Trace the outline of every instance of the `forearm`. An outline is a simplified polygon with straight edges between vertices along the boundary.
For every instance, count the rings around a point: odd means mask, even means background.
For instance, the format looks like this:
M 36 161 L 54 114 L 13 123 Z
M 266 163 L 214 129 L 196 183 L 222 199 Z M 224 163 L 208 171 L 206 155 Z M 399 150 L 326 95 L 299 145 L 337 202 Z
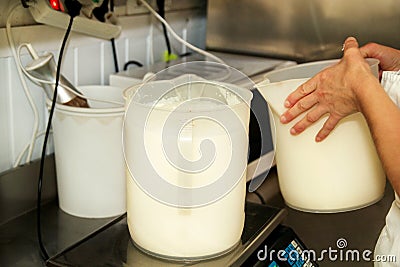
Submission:
M 376 79 L 371 78 L 367 81 L 360 83 L 360 85 L 368 83 L 368 86 L 358 88 L 356 95 L 359 101 L 359 108 L 364 115 L 369 126 L 374 142 L 388 178 L 398 195 L 400 195 L 400 109 L 396 106 L 385 92 Z

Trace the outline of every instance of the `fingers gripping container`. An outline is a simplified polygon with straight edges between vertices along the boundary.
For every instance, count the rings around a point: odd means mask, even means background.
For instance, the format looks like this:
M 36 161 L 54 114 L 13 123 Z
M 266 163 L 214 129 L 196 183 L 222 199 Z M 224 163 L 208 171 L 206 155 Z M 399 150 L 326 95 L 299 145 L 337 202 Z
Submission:
M 59 205 L 62 210 L 74 216 L 89 218 L 98 218 L 109 217 L 123 214 L 126 210 L 126 192 L 125 171 L 121 140 L 122 132 L 122 121 L 125 107 L 116 105 L 94 101 L 89 101 L 90 108 L 80 108 L 57 104 L 52 122 L 54 139 Z M 97 86 L 83 86 L 79 88 L 84 95 L 95 98 L 123 102 L 122 89 L 117 87 Z
M 287 96 L 299 86 L 324 68 L 336 63 L 337 59 L 303 64 L 285 69 L 276 70 L 266 74 L 267 81 L 262 83 L 257 86 L 273 111 L 269 115 L 273 117 L 271 128 L 277 130 L 273 133 L 273 138 L 280 190 L 286 203 L 291 207 L 302 211 L 326 213 L 353 210 L 367 206 L 381 199 L 383 195 L 386 182 L 386 178 L 367 124 L 361 113 L 356 113 L 342 119 L 327 138 L 321 142 L 315 142 L 315 137 L 319 130 L 327 119 L 326 115 L 302 133 L 296 136 L 290 135 L 290 128 L 305 115 L 301 115 L 293 121 L 287 124 L 281 124 L 279 117 L 285 111 L 284 102 Z M 368 60 L 374 75 L 378 76 L 378 60 Z

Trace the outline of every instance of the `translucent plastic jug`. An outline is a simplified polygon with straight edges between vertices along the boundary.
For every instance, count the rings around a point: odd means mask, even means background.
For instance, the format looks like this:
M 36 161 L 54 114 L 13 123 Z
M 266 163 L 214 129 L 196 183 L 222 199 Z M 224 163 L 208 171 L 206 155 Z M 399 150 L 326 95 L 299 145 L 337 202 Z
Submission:
M 327 118 L 327 116 L 323 117 L 300 135 L 294 136 L 290 135 L 290 128 L 303 117 L 301 115 L 289 124 L 280 123 L 279 117 L 285 111 L 284 104 L 286 97 L 308 79 L 290 79 L 302 77 L 311 77 L 323 68 L 335 62 L 334 61 L 310 63 L 276 71 L 266 76 L 272 80 L 287 78 L 287 80 L 270 83 L 268 81 L 260 84 L 258 88 L 272 110 L 271 129 L 277 128 L 273 135 L 274 145 L 276 149 L 275 153 L 280 189 L 286 203 L 295 209 L 314 212 L 335 212 L 351 210 L 367 206 L 377 201 L 383 196 L 386 178 L 367 125 L 365 119 L 361 113 L 357 113 L 343 119 L 325 140 L 319 143 L 315 143 L 315 136 Z M 373 73 L 377 74 L 377 65 Z
M 245 189 L 248 147 L 248 128 L 250 112 L 251 91 L 230 84 L 208 81 L 192 75 L 185 75 L 175 79 L 148 82 L 129 89 L 125 93 L 127 104 L 124 126 L 124 146 L 127 169 L 127 218 L 129 230 L 134 243 L 144 251 L 162 257 L 188 260 L 192 259 L 213 257 L 232 250 L 240 240 L 244 224 Z

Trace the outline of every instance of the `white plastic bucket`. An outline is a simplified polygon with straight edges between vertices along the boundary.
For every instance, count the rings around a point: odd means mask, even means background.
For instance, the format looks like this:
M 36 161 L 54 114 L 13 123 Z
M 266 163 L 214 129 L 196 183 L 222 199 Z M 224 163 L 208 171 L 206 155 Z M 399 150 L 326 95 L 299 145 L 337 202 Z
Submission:
M 142 86 L 138 86 L 128 89 L 125 94 L 128 104 L 124 129 L 124 146 L 127 165 L 127 222 L 132 239 L 137 246 L 147 252 L 161 257 L 190 260 L 194 259 L 214 257 L 232 250 L 240 240 L 244 224 L 245 191 L 248 143 L 248 128 L 250 112 L 249 104 L 252 96 L 251 91 L 236 87 L 230 87 L 244 99 L 233 106 L 204 101 L 200 107 L 190 104 L 190 110 L 175 110 L 181 100 L 153 107 L 151 103 L 157 102 L 158 96 L 176 84 L 173 80 L 149 82 Z M 205 140 L 211 140 L 215 146 L 215 157 L 210 167 L 198 172 L 187 173 L 186 168 L 179 169 L 165 156 L 168 149 L 162 138 L 163 133 L 168 134 L 167 142 L 179 147 L 181 152 L 188 160 L 187 165 L 205 155 L 199 151 L 204 152 L 200 145 Z M 195 193 L 180 194 L 180 189 L 201 190 L 203 197 L 213 194 L 212 190 L 215 180 L 221 181 L 220 176 L 229 173 L 228 177 L 233 183 L 232 187 L 222 188 L 227 191 L 209 202 L 197 205 Z M 202 83 L 197 84 L 190 78 L 192 83 L 180 86 L 182 94 L 190 91 L 194 96 L 202 87 L 209 98 L 221 98 L 218 94 L 218 84 Z M 164 198 L 158 198 L 151 193 L 149 188 L 140 181 L 145 179 L 156 189 L 161 189 Z M 228 123 L 198 120 L 193 118 L 216 118 L 215 113 L 220 114 L 222 119 L 236 117 L 232 121 L 228 119 Z M 167 182 L 169 187 L 158 187 L 157 173 Z M 175 129 L 182 129 L 179 136 L 172 134 Z M 185 204 L 187 200 L 196 202 L 192 206 Z M 169 124 L 167 119 L 172 117 L 176 120 Z M 224 131 L 221 125 L 234 131 Z M 178 204 L 173 204 L 169 199 L 177 200 Z M 169 159 L 179 158 L 178 153 Z M 228 186 L 229 183 L 223 183 L 222 187 Z M 147 164 L 146 156 L 151 163 Z M 140 137 L 142 131 L 145 138 Z M 180 125 L 184 122 L 189 124 Z M 137 89 L 137 94 L 133 96 Z
M 122 133 L 122 123 L 124 111 L 124 107 L 111 104 L 93 101 L 89 101 L 90 108 L 79 108 L 57 104 L 52 122 L 54 139 L 59 205 L 62 210 L 72 215 L 88 218 L 101 218 L 114 216 L 122 214 L 126 211 L 126 190 L 125 171 L 121 139 Z M 122 89 L 117 87 L 93 85 L 95 86 L 83 86 L 78 89 L 86 96 L 101 99 L 116 101 L 123 103 Z
M 266 75 L 267 79 L 271 78 L 274 83 L 259 83 L 258 88 L 272 109 L 273 118 L 271 128 L 276 127 L 276 131 L 273 135 L 273 139 L 276 150 L 275 155 L 280 189 L 285 201 L 290 207 L 300 210 L 314 212 L 335 212 L 352 210 L 367 206 L 377 201 L 383 196 L 386 178 L 367 125 L 363 116 L 360 112 L 344 118 L 324 141 L 319 143 L 315 143 L 315 136 L 327 118 L 326 115 L 298 136 L 290 135 L 290 128 L 303 117 L 301 115 L 289 124 L 280 124 L 279 117 L 285 110 L 283 103 L 287 96 L 308 79 L 289 79 L 303 77 L 311 77 L 323 68 L 331 65 L 335 61 L 323 61 L 304 64 L 289 68 L 276 71 Z M 377 62 L 373 71 L 377 76 Z

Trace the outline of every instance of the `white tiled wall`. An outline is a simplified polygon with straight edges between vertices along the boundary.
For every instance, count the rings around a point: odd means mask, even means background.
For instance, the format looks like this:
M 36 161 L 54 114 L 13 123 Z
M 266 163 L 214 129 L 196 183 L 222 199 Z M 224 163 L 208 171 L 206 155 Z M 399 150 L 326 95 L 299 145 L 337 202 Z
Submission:
M 33 114 L 23 90 L 7 41 L 4 28 L 0 28 L 0 35 L 0 172 L 12 168 L 17 156 L 30 141 L 33 123 Z M 109 80 L 109 74 L 114 72 L 114 66 L 110 42 L 73 33 L 71 37 L 64 55 L 62 70 L 63 75 L 69 79 L 74 85 L 101 84 L 107 85 Z M 123 28 L 122 34 L 116 40 L 116 44 L 120 71 L 125 62 L 129 60 L 137 60 L 146 65 L 161 60 L 165 45 L 160 24 L 148 14 L 127 17 L 121 17 L 120 21 Z M 54 53 L 56 59 L 58 59 L 58 50 L 65 31 L 42 25 L 16 27 L 12 29 L 16 45 L 25 42 L 30 42 L 39 51 L 50 51 Z M 181 10 L 167 14 L 167 19 L 179 35 L 185 37 L 190 42 L 204 49 L 205 41 L 205 20 L 204 11 L 196 9 Z M 39 112 L 40 121 L 39 126 L 39 131 L 44 131 L 47 120 L 47 110 L 45 104 L 45 97 L 42 89 L 26 79 L 27 83 Z M 175 53 L 182 53 L 187 50 L 182 45 L 171 39 L 172 46 Z M 36 143 L 33 155 L 33 159 L 40 157 L 42 142 L 40 137 Z M 26 63 L 30 56 L 23 55 L 22 61 Z M 53 152 L 51 143 L 48 152 Z M 22 163 L 26 162 L 24 157 Z

